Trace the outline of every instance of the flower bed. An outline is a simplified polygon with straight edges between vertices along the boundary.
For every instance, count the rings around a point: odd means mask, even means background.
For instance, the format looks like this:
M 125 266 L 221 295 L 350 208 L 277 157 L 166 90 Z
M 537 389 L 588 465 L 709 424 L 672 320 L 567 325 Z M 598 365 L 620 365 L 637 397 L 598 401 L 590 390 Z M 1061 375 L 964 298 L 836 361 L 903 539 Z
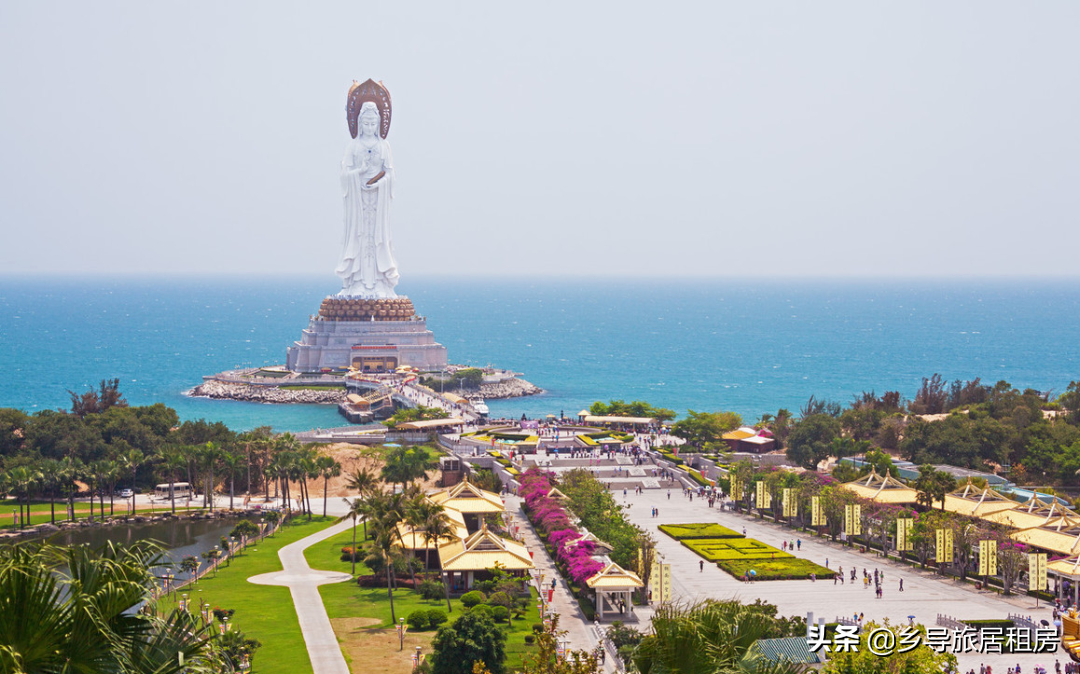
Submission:
M 679 541 L 684 545 L 709 561 L 734 560 L 749 560 L 753 559 L 770 560 L 786 558 L 793 558 L 795 556 L 753 539 L 741 538 L 739 539 L 691 539 Z
M 702 539 L 745 538 L 742 534 L 715 523 L 689 523 L 691 524 L 659 525 L 659 530 L 677 540 L 688 539 Z
M 754 580 L 786 580 L 809 579 L 811 574 L 815 574 L 818 579 L 830 579 L 836 574 L 832 571 L 808 560 L 789 557 L 789 558 L 773 560 L 765 559 L 735 560 L 723 560 L 715 562 L 718 567 L 733 576 L 741 579 L 746 572 L 755 571 Z

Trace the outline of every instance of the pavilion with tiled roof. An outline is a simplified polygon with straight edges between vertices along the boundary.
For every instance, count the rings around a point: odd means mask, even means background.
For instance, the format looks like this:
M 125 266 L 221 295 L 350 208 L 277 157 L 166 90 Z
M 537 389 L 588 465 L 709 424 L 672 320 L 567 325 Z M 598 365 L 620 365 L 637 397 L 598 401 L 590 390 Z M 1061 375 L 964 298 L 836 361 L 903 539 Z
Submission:
M 474 581 L 486 575 L 486 571 L 497 566 L 514 576 L 525 577 L 528 570 L 533 568 L 532 559 L 526 547 L 522 544 L 499 536 L 489 531 L 486 526 L 464 539 L 455 540 L 440 546 L 438 552 L 441 567 L 447 583 L 452 592 L 465 591 L 472 587 Z
M 595 604 L 597 608 L 597 618 L 602 621 L 605 617 L 605 606 L 609 606 L 624 620 L 633 614 L 632 592 L 644 586 L 644 584 L 638 575 L 624 569 L 614 562 L 608 562 L 598 573 L 586 580 L 586 586 L 595 591 Z
M 918 491 L 901 482 L 890 475 L 880 476 L 873 467 L 870 473 L 855 480 L 844 484 L 845 488 L 860 497 L 880 503 L 893 504 L 916 504 Z
M 981 488 L 976 486 L 969 480 L 963 487 L 946 495 L 943 510 L 971 517 L 983 518 L 987 515 L 1015 509 L 1021 506 L 1017 502 L 1007 498 L 989 487 Z

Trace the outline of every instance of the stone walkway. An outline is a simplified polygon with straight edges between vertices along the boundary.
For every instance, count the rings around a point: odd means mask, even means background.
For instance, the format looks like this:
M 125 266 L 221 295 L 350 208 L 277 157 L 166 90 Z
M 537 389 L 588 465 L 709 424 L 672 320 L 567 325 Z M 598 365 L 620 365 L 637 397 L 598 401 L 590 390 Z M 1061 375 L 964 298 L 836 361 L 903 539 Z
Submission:
M 673 590 L 677 600 L 690 602 L 710 598 L 737 598 L 748 602 L 758 598 L 778 606 L 780 615 L 805 615 L 808 611 L 828 622 L 860 612 L 869 620 L 906 624 L 910 614 L 923 625 L 934 626 L 937 614 L 946 614 L 957 619 L 1003 619 L 1011 612 L 1051 621 L 1051 610 L 1044 602 L 1037 611 L 1034 598 L 975 591 L 973 587 L 870 554 L 836 545 L 754 517 L 708 507 L 707 500 L 695 498 L 691 503 L 679 489 L 672 489 L 669 501 L 666 490 L 648 490 L 642 495 L 616 496 L 630 520 L 652 534 L 664 562 L 672 564 Z M 700 556 L 657 529 L 658 524 L 715 522 L 751 537 L 780 549 L 783 541 L 802 540 L 801 548 L 795 555 L 849 574 L 852 567 L 858 570 L 858 582 L 834 585 L 832 580 L 767 581 L 745 584 L 706 561 L 702 568 Z M 1064 663 L 1069 658 L 1062 650 L 1055 654 L 1023 655 L 974 654 L 957 656 L 962 673 L 985 663 L 1004 673 L 1008 667 L 1021 663 L 1026 673 L 1037 663 L 1053 671 L 1055 657 Z M 861 578 L 864 567 L 872 575 L 875 569 L 885 572 L 883 599 L 876 599 L 873 588 L 864 588 Z M 652 507 L 659 508 L 659 518 L 650 516 Z M 898 592 L 899 578 L 904 578 L 904 592 Z
M 559 628 L 567 631 L 566 638 L 571 649 L 591 652 L 597 648 L 599 643 L 592 622 L 588 621 L 570 591 L 566 581 L 559 574 L 552 559 L 534 529 L 520 509 L 522 498 L 509 494 L 503 494 L 507 512 L 511 514 L 525 540 L 525 544 L 533 556 L 534 568 L 543 573 L 545 591 L 551 588 L 551 579 L 558 578 L 551 606 L 560 617 Z M 616 671 L 610 657 L 605 662 L 605 671 Z
M 351 520 L 346 520 L 286 546 L 278 552 L 283 566 L 282 571 L 250 577 L 248 581 L 257 584 L 287 586 L 290 590 L 314 674 L 350 674 L 348 667 L 318 591 L 319 585 L 351 580 L 352 576 L 347 573 L 314 570 L 309 567 L 303 553 L 306 548 L 349 529 L 352 525 Z

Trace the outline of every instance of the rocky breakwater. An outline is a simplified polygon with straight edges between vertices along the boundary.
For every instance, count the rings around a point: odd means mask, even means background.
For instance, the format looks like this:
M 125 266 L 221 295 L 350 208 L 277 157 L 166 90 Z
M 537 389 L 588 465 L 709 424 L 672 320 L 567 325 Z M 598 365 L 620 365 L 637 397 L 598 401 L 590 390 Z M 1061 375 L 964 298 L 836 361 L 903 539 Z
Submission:
M 335 390 L 316 390 L 300 388 L 286 388 L 229 383 L 212 380 L 207 380 L 190 391 L 190 396 L 267 403 L 288 404 L 292 403 L 315 404 L 337 404 L 343 402 L 346 396 L 345 389 Z
M 485 399 L 503 399 L 535 395 L 543 393 L 542 389 L 522 379 L 512 378 L 495 383 L 485 383 L 480 385 L 480 395 Z

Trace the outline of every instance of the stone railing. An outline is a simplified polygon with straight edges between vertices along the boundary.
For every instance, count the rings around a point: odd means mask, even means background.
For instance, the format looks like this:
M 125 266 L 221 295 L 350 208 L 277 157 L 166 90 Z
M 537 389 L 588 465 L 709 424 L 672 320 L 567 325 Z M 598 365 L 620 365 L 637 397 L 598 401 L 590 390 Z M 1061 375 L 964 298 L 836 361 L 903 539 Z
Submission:
M 1017 627 L 1024 627 L 1034 631 L 1042 626 L 1037 624 L 1036 623 L 1031 616 L 1022 616 L 1018 614 L 1012 614 L 1008 614 L 1008 619 Z
M 616 671 L 621 673 L 626 671 L 626 667 L 615 646 L 608 635 L 606 629 L 597 624 L 594 627 L 595 634 L 602 650 L 605 651 L 605 657 L 610 657 Z
M 963 630 L 968 627 L 962 622 L 952 617 L 942 614 L 937 614 L 936 619 L 936 626 L 945 627 L 954 630 Z

